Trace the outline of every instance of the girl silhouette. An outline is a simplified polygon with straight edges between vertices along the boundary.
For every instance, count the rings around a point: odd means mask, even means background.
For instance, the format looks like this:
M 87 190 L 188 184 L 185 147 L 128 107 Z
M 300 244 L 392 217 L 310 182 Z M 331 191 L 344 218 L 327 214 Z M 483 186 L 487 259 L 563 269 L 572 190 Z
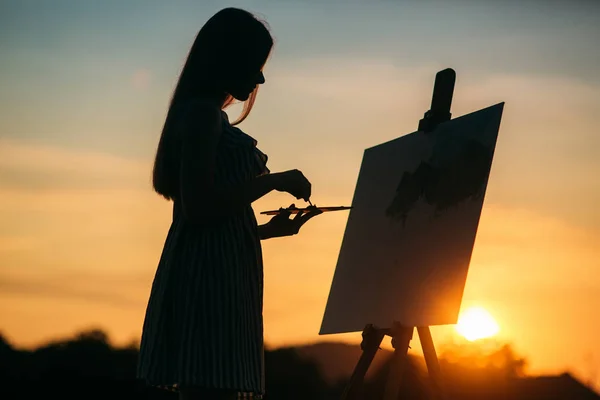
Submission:
M 310 200 L 311 184 L 298 169 L 271 174 L 266 166 L 267 156 L 258 150 L 256 141 L 236 127 L 251 111 L 259 85 L 265 82 L 262 70 L 274 43 L 265 25 L 247 11 L 227 7 L 211 17 L 197 35 L 175 89 L 157 149 L 153 173 L 153 186 L 156 192 L 173 203 L 173 217 L 153 283 L 144 321 L 137 376 L 149 384 L 178 391 L 180 399 L 234 399 L 241 393 L 259 399 L 264 392 L 263 329 L 263 267 L 260 240 L 295 234 L 306 221 L 321 212 L 300 213 L 292 220 L 285 214 L 276 215 L 268 224 L 258 226 L 251 203 L 274 190 L 289 193 L 298 199 Z M 245 102 L 241 116 L 231 124 L 223 110 L 237 100 Z

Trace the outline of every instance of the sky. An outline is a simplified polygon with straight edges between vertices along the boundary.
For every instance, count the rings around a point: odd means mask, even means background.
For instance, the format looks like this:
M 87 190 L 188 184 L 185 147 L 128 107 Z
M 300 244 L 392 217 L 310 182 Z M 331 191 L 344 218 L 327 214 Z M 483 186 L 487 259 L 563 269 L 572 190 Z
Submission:
M 567 370 L 594 384 L 600 383 L 600 318 L 600 210 L 600 139 L 596 120 L 600 112 L 600 47 L 600 4 L 592 1 L 519 1 L 492 2 L 259 0 L 226 2 L 206 1 L 13 1 L 0 2 L 0 268 L 0 331 L 17 346 L 33 346 L 92 326 L 106 329 L 117 344 L 138 340 L 151 283 L 171 219 L 172 205 L 152 192 L 150 181 L 153 157 L 173 88 L 196 32 L 215 11 L 230 5 L 243 7 L 266 19 L 275 38 L 275 50 L 265 69 L 266 80 L 250 117 L 241 126 L 268 156 L 271 172 L 299 168 L 313 183 L 312 201 L 318 205 L 350 205 L 364 149 L 414 131 L 429 105 L 435 72 L 451 66 L 457 73 L 452 112 L 454 118 L 503 101 L 506 105 L 463 300 L 463 309 L 480 305 L 492 314 L 500 326 L 499 338 L 509 342 L 528 359 L 533 373 L 552 373 Z M 265 265 L 265 337 L 269 347 L 326 340 L 360 341 L 360 333 L 320 337 L 318 333 L 347 219 L 347 212 L 325 214 L 310 221 L 297 236 L 263 241 Z M 289 195 L 275 192 L 253 204 L 260 223 L 268 221 L 259 211 L 299 203 Z M 453 335 L 452 327 L 432 327 L 435 342 L 444 343 Z M 234 118 L 239 107 L 227 111 Z

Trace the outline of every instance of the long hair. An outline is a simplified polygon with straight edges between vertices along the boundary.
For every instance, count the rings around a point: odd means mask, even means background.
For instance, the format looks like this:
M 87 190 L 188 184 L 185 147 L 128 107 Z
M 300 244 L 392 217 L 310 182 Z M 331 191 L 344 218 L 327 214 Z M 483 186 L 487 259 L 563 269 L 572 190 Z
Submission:
M 223 109 L 233 104 L 235 99 L 227 90 L 231 85 L 261 70 L 271 51 L 273 41 L 265 22 L 259 20 L 250 12 L 236 8 L 225 8 L 218 12 L 208 20 L 198 33 L 188 55 L 172 97 L 156 152 L 153 170 L 153 187 L 156 192 L 168 200 L 176 198 L 179 188 L 179 157 L 181 149 L 181 143 L 173 128 L 173 120 L 177 110 L 188 100 L 201 97 L 216 99 L 220 102 Z M 258 84 L 244 104 L 241 114 L 232 124 L 240 124 L 249 114 L 254 104 L 258 90 Z

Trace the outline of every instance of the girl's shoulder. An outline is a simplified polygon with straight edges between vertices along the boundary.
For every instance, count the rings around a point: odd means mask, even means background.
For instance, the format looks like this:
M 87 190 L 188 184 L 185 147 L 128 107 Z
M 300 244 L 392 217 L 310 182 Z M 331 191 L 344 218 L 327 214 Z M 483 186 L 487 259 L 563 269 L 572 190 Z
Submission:
M 171 116 L 172 126 L 181 136 L 183 140 L 191 134 L 194 137 L 198 137 L 197 132 L 214 132 L 215 135 L 207 135 L 215 138 L 219 137 L 222 131 L 222 117 L 220 108 L 212 102 L 199 98 L 187 99 L 176 106 L 173 111 L 173 115 Z M 211 140 L 207 136 L 205 139 Z
M 184 100 L 174 108 L 175 115 L 178 120 L 196 120 L 200 118 L 206 121 L 207 117 L 210 121 L 221 120 L 221 108 L 211 100 L 200 98 L 191 98 Z

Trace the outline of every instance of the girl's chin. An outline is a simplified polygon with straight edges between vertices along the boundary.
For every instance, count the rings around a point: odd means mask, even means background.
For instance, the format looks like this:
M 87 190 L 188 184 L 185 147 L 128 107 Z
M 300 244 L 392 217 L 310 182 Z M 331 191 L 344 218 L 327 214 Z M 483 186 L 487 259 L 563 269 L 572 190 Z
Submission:
M 249 92 L 248 94 L 232 94 L 233 97 L 238 101 L 242 102 L 248 100 L 250 96 Z
M 254 91 L 255 87 L 254 87 L 249 90 L 242 90 L 234 92 L 230 92 L 230 93 L 236 100 L 240 101 L 244 101 L 248 100 L 248 99 L 253 91 Z

